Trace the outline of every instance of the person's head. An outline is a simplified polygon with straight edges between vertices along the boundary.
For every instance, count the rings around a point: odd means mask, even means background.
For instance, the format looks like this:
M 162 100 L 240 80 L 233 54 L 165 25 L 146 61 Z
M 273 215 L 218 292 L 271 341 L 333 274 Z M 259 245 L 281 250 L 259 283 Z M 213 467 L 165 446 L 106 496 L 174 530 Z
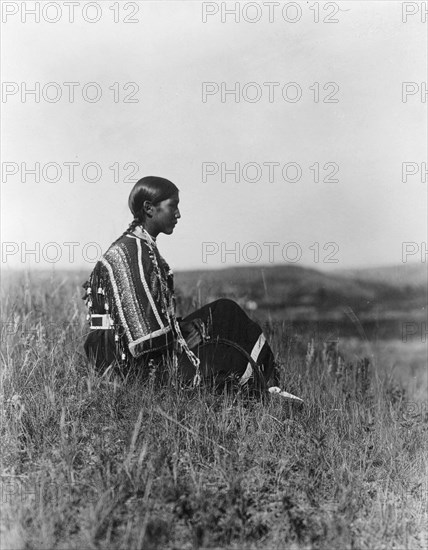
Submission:
M 130 209 L 134 217 L 134 226 L 141 225 L 155 238 L 160 232 L 168 234 L 172 233 L 180 214 L 178 207 L 179 199 L 179 190 L 174 183 L 164 178 L 153 176 L 148 176 L 139 180 L 134 186 L 129 196 L 128 203 Z

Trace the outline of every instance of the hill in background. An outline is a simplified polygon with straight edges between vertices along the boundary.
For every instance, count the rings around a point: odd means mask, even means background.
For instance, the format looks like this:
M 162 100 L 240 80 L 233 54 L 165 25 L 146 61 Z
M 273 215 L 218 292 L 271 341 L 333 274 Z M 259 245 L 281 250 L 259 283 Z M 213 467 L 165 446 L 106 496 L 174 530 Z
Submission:
M 343 276 L 366 281 L 376 281 L 399 286 L 418 286 L 427 288 L 428 270 L 428 263 L 422 264 L 407 263 L 393 266 L 385 266 L 374 268 L 341 270 L 334 272 Z
M 425 265 L 404 265 L 374 269 L 342 270 L 333 272 L 324 272 L 296 265 L 274 265 L 261 267 L 236 267 L 207 271 L 189 271 L 176 273 L 176 284 L 183 307 L 186 303 L 186 298 L 193 297 L 192 308 L 220 297 L 229 297 L 237 301 L 258 319 L 291 321 L 296 323 L 325 322 L 337 324 L 345 330 L 361 325 L 356 332 L 367 329 L 387 337 L 399 337 L 403 323 L 422 324 L 426 318 L 427 289 Z

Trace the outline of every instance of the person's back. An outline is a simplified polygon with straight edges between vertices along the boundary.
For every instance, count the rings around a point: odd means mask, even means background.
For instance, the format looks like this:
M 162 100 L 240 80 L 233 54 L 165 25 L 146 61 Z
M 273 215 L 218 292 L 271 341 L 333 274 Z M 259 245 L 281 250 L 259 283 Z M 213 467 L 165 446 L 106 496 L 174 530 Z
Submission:
M 174 313 L 173 292 L 173 275 L 165 261 L 161 258 L 156 248 L 146 239 L 140 238 L 131 234 L 122 236 L 112 244 L 96 265 L 86 286 L 86 296 L 91 322 L 91 329 L 96 331 L 88 339 L 86 347 L 93 346 L 99 340 L 101 348 L 105 348 L 105 339 L 110 343 L 107 348 L 108 358 L 103 359 L 101 349 L 95 349 L 99 368 L 106 363 L 110 363 L 116 358 L 124 364 L 149 354 L 153 357 L 155 350 L 159 354 L 171 349 L 174 340 L 172 332 L 173 328 L 170 319 Z M 157 265 L 159 273 L 155 273 Z M 107 329 L 108 335 L 103 334 Z M 157 256 L 153 262 L 153 255 Z

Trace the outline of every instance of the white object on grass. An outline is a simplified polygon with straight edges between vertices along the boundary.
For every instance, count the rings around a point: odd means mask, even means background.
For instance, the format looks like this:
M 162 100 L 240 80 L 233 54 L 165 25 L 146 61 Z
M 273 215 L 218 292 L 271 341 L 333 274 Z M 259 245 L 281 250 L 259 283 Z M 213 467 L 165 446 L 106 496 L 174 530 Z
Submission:
M 288 399 L 289 400 L 303 403 L 302 399 L 292 394 L 280 389 L 280 388 L 276 386 L 268 387 L 268 391 L 273 394 L 277 394 L 284 398 Z

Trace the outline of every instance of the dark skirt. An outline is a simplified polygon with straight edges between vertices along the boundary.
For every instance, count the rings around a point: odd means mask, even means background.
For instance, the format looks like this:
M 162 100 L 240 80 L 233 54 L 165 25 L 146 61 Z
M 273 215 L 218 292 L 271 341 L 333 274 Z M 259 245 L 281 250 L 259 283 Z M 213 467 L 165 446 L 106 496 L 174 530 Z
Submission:
M 277 384 L 274 358 L 271 348 L 265 340 L 259 325 L 248 317 L 244 310 L 234 301 L 227 299 L 220 299 L 206 305 L 184 318 L 180 323 L 188 323 L 195 319 L 201 320 L 205 328 L 204 332 L 209 338 L 191 350 L 200 360 L 200 373 L 204 382 L 213 383 L 217 388 L 221 389 L 228 384 L 262 390 L 266 389 L 270 380 L 272 386 Z M 116 360 L 113 331 L 94 330 L 89 334 L 85 344 L 86 354 L 94 361 L 97 368 L 103 370 Z M 178 372 L 184 383 L 192 382 L 196 373 L 195 367 L 184 351 L 178 356 Z M 140 369 L 148 369 L 149 364 L 159 367 L 166 357 L 162 356 L 147 356 L 142 360 L 135 361 L 135 365 Z

